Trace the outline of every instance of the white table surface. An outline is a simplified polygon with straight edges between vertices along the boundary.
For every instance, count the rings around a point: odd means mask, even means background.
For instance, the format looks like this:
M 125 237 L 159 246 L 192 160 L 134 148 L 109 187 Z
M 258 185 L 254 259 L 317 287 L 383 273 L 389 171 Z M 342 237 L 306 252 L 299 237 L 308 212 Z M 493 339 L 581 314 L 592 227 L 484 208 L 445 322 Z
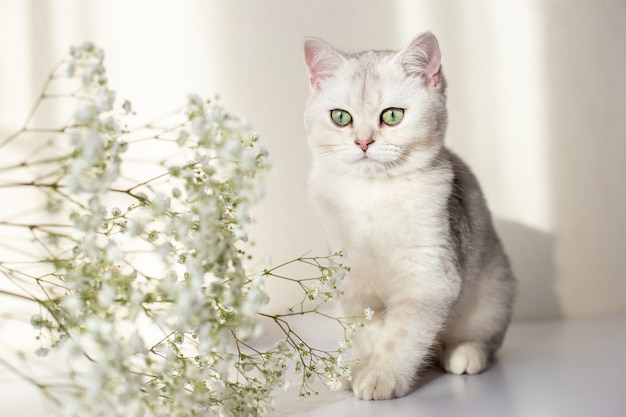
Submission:
M 360 401 L 347 391 L 332 392 L 321 391 L 319 396 L 305 401 L 295 400 L 295 387 L 281 394 L 274 417 L 378 417 L 385 416 L 404 417 L 415 416 L 546 417 L 593 417 L 626 417 L 626 317 L 615 318 L 513 323 L 493 366 L 483 373 L 475 376 L 459 376 L 446 374 L 437 370 L 429 371 L 418 388 L 406 397 L 384 401 Z
M 626 417 L 626 317 L 612 318 L 513 323 L 493 366 L 482 374 L 471 376 L 456 376 L 433 370 L 424 375 L 420 386 L 408 396 L 399 399 L 375 402 L 358 400 L 348 391 L 327 391 L 321 386 L 319 395 L 303 402 L 297 398 L 298 388 L 296 383 L 285 392 L 280 392 L 276 410 L 271 417 L 400 417 L 426 416 L 447 417 Z M 49 415 L 49 409 L 34 389 L 24 382 L 17 382 L 13 379 L 0 378 L 0 417 L 41 417 Z M 336 346 L 336 335 L 317 329 L 314 323 L 307 323 L 307 333 L 316 335 L 322 345 Z

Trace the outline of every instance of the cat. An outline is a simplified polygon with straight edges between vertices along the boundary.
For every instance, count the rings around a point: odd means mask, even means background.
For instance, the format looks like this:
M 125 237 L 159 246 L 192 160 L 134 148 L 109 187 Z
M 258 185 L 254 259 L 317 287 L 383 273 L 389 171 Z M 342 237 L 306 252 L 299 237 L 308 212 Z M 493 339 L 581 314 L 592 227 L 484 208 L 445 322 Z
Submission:
M 306 38 L 304 45 L 304 55 L 310 82 L 309 95 L 304 114 L 305 133 L 313 155 L 308 190 L 331 248 L 345 250 L 350 271 L 342 282 L 341 306 L 347 315 L 359 316 L 368 307 L 374 311 L 373 318 L 355 335 L 354 346 L 359 362 L 353 366 L 351 380 L 346 382 L 358 398 L 380 400 L 404 396 L 411 391 L 420 371 L 436 357 L 446 371 L 456 374 L 475 374 L 484 370 L 501 344 L 510 321 L 515 291 L 515 280 L 506 254 L 493 226 L 490 214 L 477 180 L 462 160 L 444 146 L 447 117 L 445 88 L 438 42 L 429 31 L 418 35 L 402 51 L 367 51 L 351 54 L 339 52 L 320 39 Z

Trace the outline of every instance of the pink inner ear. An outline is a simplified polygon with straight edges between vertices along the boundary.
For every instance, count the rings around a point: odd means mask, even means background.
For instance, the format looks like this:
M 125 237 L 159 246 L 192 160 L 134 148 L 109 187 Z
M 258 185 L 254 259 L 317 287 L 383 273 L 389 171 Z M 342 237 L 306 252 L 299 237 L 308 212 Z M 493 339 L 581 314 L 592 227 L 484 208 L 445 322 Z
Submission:
M 432 77 L 432 78 L 434 82 L 434 86 L 437 86 L 439 83 L 440 74 L 439 69 Z
M 312 46 L 308 39 L 305 44 L 305 60 L 310 77 L 310 82 L 313 87 L 316 83 L 317 75 L 319 71 L 319 67 L 316 64 L 315 56 L 316 54 L 314 44 Z
M 427 85 L 432 81 L 434 86 L 438 85 L 440 80 L 440 72 L 441 56 L 437 40 L 431 32 L 426 32 L 417 36 L 404 50 L 400 52 L 400 56 L 401 62 L 405 69 L 408 75 L 415 76 L 420 76 L 425 78 Z
M 305 41 L 304 50 L 305 60 L 308 70 L 310 78 L 311 87 L 319 88 L 319 82 L 324 79 L 332 77 L 341 64 L 343 57 L 329 45 L 319 39 L 313 38 L 309 38 Z

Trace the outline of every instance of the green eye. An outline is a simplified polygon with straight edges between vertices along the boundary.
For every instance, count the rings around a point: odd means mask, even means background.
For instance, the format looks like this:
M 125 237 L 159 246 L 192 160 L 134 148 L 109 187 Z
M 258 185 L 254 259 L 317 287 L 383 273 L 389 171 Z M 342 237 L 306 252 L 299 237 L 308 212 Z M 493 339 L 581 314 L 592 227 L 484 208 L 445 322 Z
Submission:
M 381 122 L 387 125 L 392 126 L 398 124 L 402 119 L 404 114 L 404 110 L 399 108 L 388 108 L 382 112 L 381 117 Z
M 333 109 L 330 114 L 332 120 L 337 126 L 342 127 L 344 127 L 348 125 L 352 122 L 352 117 L 347 111 L 339 109 Z

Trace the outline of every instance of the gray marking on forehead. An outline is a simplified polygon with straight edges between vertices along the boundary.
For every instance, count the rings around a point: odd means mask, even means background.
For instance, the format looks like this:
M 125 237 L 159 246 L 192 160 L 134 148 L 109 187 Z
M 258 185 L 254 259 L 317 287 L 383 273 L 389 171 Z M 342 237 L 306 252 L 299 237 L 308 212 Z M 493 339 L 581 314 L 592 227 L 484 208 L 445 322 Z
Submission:
M 380 60 L 391 54 L 391 51 L 366 51 L 350 55 L 350 58 L 356 62 L 354 75 L 353 73 L 354 98 L 359 100 L 360 104 L 365 108 L 369 108 L 372 103 L 377 108 L 377 102 L 382 95 L 381 77 L 379 66 Z M 372 111 L 371 107 L 369 110 Z

